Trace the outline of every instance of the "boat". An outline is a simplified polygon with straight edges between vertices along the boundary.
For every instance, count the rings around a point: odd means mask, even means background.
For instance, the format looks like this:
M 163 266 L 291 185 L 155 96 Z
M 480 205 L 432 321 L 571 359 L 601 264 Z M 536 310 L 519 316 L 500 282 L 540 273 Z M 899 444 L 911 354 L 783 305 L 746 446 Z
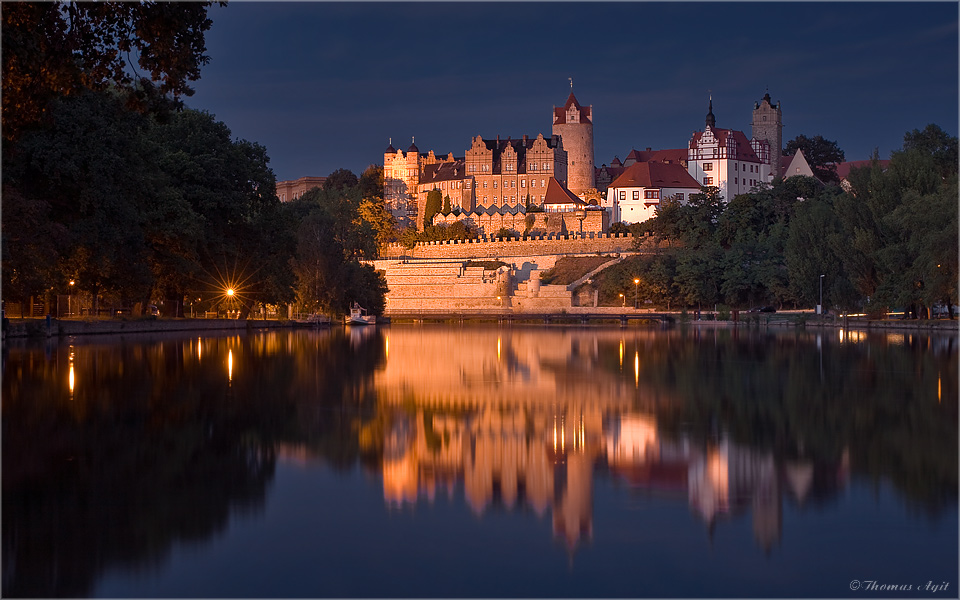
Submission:
M 350 314 L 345 317 L 345 325 L 372 325 L 376 324 L 376 316 L 366 314 L 367 310 L 360 306 L 358 303 L 354 302 L 350 310 Z

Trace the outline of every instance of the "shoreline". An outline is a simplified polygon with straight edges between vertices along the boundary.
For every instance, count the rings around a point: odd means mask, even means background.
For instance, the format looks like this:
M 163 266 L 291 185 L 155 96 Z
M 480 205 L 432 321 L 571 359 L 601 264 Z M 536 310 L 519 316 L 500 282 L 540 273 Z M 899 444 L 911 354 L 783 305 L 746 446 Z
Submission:
M 291 320 L 183 319 L 155 319 L 65 320 L 38 318 L 8 319 L 4 322 L 3 339 L 67 337 L 82 335 L 109 335 L 162 332 L 246 331 L 272 329 L 317 328 L 318 324 Z M 671 327 L 724 328 L 779 328 L 869 330 L 909 330 L 929 333 L 960 334 L 960 320 L 937 319 L 931 320 L 876 320 L 848 319 L 845 324 L 842 319 L 831 320 L 767 318 L 758 320 L 742 319 L 738 321 L 696 320 L 684 320 L 679 315 Z M 506 314 L 493 312 L 478 314 L 461 315 L 460 324 L 486 323 Z M 576 324 L 566 323 L 541 326 L 611 327 L 610 323 Z M 406 324 L 431 322 L 431 315 L 425 314 L 416 320 L 396 319 L 393 322 Z M 503 324 L 522 325 L 539 325 L 530 323 L 504 321 Z M 531 321 L 542 315 L 529 314 Z M 319 327 L 329 327 L 331 323 L 320 323 Z M 511 312 L 513 319 L 524 317 Z M 570 318 L 576 318 L 576 313 L 570 313 Z M 447 322 L 440 318 L 439 323 Z

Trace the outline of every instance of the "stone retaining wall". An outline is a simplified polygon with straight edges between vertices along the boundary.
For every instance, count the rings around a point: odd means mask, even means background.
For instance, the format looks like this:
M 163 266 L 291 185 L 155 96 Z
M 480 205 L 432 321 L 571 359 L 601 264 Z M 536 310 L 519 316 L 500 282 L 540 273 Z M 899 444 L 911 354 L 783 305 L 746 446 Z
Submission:
M 634 250 L 634 236 L 630 234 L 584 234 L 584 236 L 572 235 L 552 235 L 524 240 L 515 238 L 482 238 L 475 240 L 459 240 L 419 243 L 412 249 L 408 249 L 398 244 L 389 244 L 381 249 L 381 258 L 386 259 L 406 258 L 419 259 L 469 259 L 498 258 L 506 256 L 516 257 L 535 256 L 630 252 Z M 640 238 L 642 247 L 653 247 L 653 239 L 649 237 Z

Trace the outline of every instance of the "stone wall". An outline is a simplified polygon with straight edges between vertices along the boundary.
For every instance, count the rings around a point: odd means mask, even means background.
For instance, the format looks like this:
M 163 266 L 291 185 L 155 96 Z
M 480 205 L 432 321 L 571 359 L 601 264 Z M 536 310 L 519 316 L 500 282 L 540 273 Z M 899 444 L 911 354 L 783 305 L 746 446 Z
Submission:
M 408 249 L 399 244 L 391 244 L 381 248 L 381 258 L 386 259 L 489 259 L 505 257 L 520 257 L 553 255 L 602 254 L 634 251 L 634 236 L 630 234 L 586 234 L 582 236 L 572 235 L 551 235 L 523 240 L 515 238 L 482 238 L 475 240 L 460 240 L 419 243 L 412 249 Z M 654 247 L 652 237 L 641 238 L 641 249 Z

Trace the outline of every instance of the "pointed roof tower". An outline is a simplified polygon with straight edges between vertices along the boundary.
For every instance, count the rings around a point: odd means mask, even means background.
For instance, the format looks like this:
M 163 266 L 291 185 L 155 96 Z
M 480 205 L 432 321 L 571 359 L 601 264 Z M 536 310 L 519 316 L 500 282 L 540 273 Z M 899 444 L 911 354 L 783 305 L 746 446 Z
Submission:
M 705 123 L 706 127 L 715 128 L 716 119 L 712 111 L 712 93 L 710 96 L 709 103 L 708 112 L 706 116 Z

